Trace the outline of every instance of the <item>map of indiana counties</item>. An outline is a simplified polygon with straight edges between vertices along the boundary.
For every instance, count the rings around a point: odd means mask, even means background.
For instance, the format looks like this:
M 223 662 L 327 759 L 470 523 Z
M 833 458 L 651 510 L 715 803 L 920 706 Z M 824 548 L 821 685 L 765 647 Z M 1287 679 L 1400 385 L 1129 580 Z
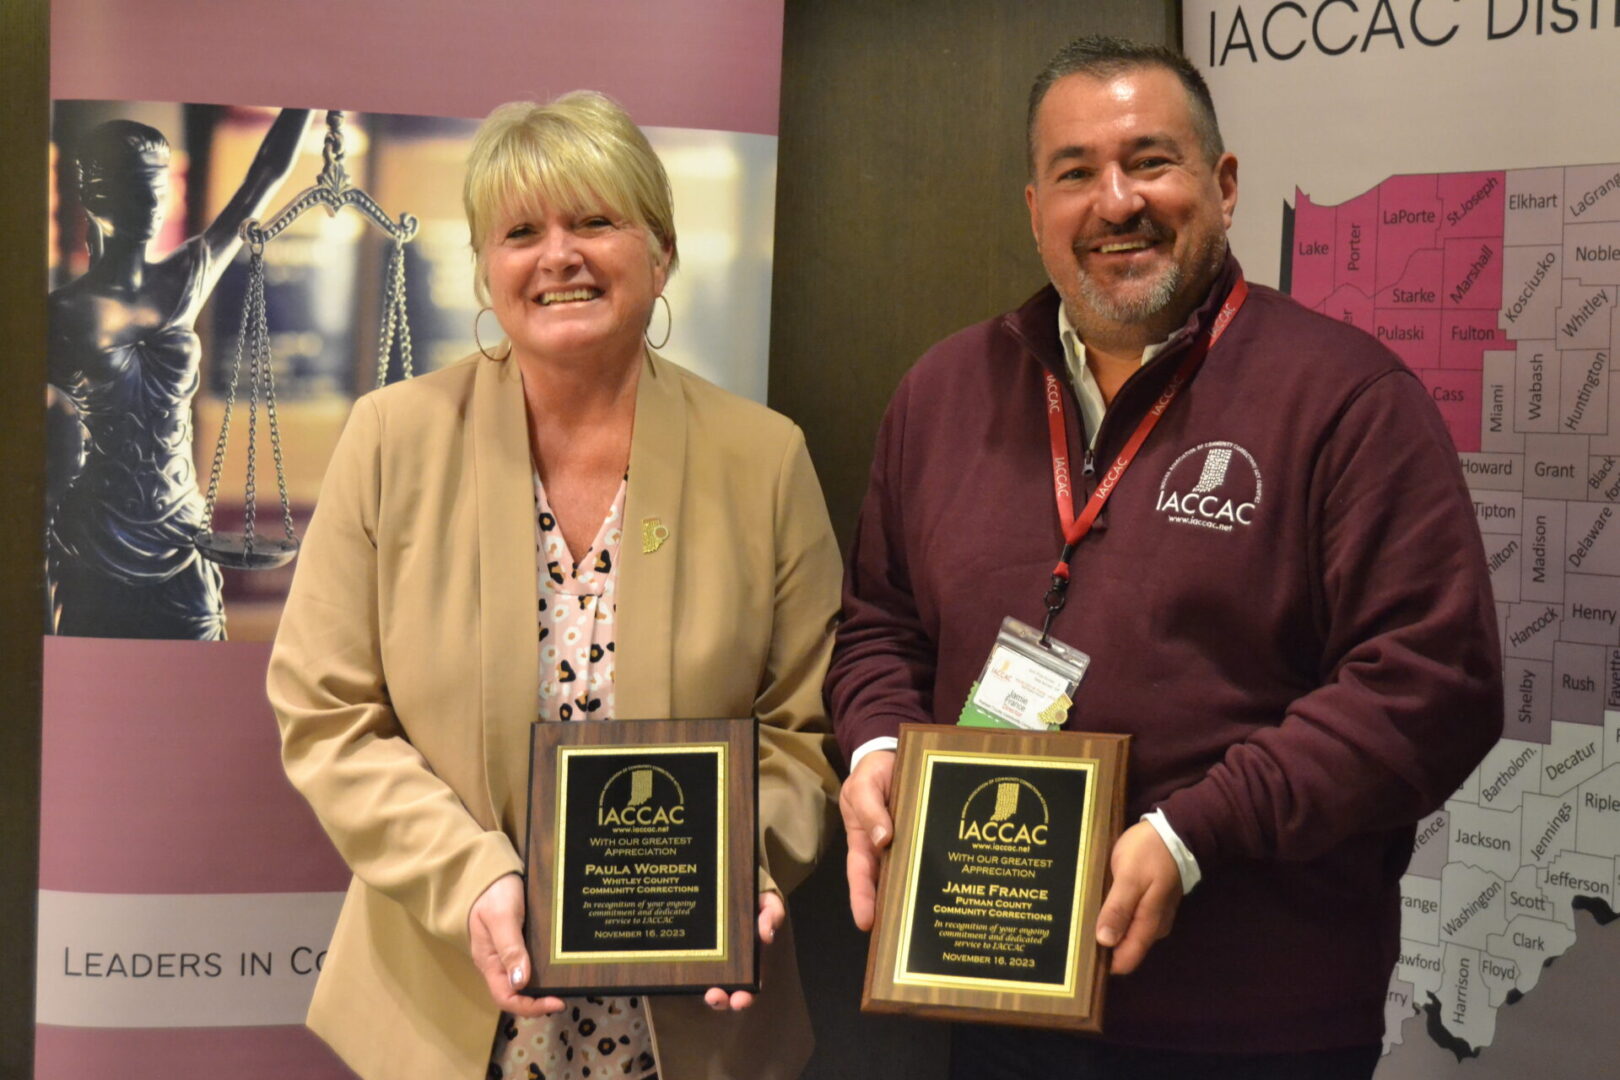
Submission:
M 1492 1044 L 1500 1007 L 1534 990 L 1547 964 L 1577 945 L 1576 910 L 1586 910 L 1600 927 L 1615 919 L 1620 867 L 1620 384 L 1611 377 L 1611 359 L 1620 340 L 1620 163 L 1475 173 L 1393 177 L 1338 206 L 1318 206 L 1301 190 L 1284 214 L 1283 289 L 1313 309 L 1363 328 L 1404 359 L 1427 386 L 1457 445 L 1489 561 L 1505 658 L 1506 727 L 1501 741 L 1440 811 L 1420 823 L 1411 865 L 1402 883 L 1403 941 L 1387 1000 L 1386 1044 L 1400 1043 L 1405 1023 L 1421 1018 L 1427 1035 L 1462 1059 Z

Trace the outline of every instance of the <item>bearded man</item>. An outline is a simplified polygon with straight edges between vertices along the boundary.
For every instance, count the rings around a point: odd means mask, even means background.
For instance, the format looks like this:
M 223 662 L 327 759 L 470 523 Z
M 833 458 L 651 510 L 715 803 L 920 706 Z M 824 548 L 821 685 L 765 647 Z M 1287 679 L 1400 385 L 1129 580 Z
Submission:
M 1246 281 L 1226 241 L 1238 199 L 1238 161 L 1224 148 L 1207 86 L 1185 58 L 1161 48 L 1090 37 L 1063 48 L 1033 84 L 1028 121 L 1030 223 L 1050 284 L 1018 310 L 960 332 L 935 346 L 902 380 L 884 420 L 848 568 L 842 626 L 828 686 L 839 740 L 853 768 L 842 794 L 852 915 L 870 928 L 878 862 L 894 831 L 887 803 L 899 723 L 953 723 L 1006 615 L 1040 627 L 1049 583 L 1059 603 L 1050 634 L 1092 657 L 1063 727 L 1132 734 L 1126 829 L 1115 845 L 1096 941 L 1112 951 L 1104 1038 L 959 1025 L 953 1033 L 952 1076 L 977 1080 L 1018 1077 L 1370 1077 L 1379 1055 L 1385 994 L 1398 949 L 1400 884 L 1418 820 L 1439 807 L 1500 736 L 1503 706 L 1496 621 L 1480 537 L 1450 438 L 1420 381 L 1373 338 Z

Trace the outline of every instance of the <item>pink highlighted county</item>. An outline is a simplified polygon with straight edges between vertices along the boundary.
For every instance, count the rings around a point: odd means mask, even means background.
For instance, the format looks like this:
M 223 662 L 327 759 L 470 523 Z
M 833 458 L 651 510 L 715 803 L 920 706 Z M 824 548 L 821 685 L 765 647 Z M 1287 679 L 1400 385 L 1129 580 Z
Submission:
M 1438 178 L 1438 193 L 1443 209 L 1439 238 L 1466 237 L 1502 238 L 1503 234 L 1506 200 L 1506 174 L 1499 172 L 1444 174 Z
M 1444 241 L 1444 252 L 1442 288 L 1445 306 L 1452 308 L 1481 309 L 1495 312 L 1501 308 L 1502 282 L 1502 243 L 1498 238 L 1456 238 Z
M 1352 287 L 1371 297 L 1377 291 L 1376 256 L 1379 237 L 1378 223 L 1379 189 L 1375 188 L 1340 205 L 1337 212 L 1335 284 Z
M 1375 313 L 1375 336 L 1379 342 L 1397 354 L 1409 366 L 1415 369 L 1434 368 L 1440 366 L 1441 326 L 1441 313 L 1437 310 L 1407 310 L 1380 308 Z
M 1296 187 L 1295 200 L 1293 247 L 1287 254 L 1291 267 L 1291 296 L 1306 306 L 1319 310 L 1334 287 L 1334 251 L 1336 214 L 1334 208 L 1318 206 Z
M 1324 314 L 1357 327 L 1370 334 L 1375 330 L 1374 308 L 1372 299 L 1354 288 L 1346 287 L 1335 290 L 1319 308 Z
M 1386 179 L 1376 190 L 1378 195 L 1377 246 L 1376 260 L 1377 270 L 1376 287 L 1380 293 L 1411 277 L 1413 260 L 1422 252 L 1438 253 L 1438 237 L 1443 207 L 1437 193 L 1437 179 L 1433 176 L 1402 176 Z M 1439 279 L 1437 265 L 1431 287 L 1438 291 Z M 1381 298 L 1380 306 L 1389 302 Z
M 1439 363 L 1442 368 L 1483 371 L 1483 353 L 1488 350 L 1512 350 L 1514 346 L 1507 334 L 1497 327 L 1498 313 L 1495 309 L 1485 310 L 1454 309 L 1442 312 Z
M 1377 294 L 1377 303 L 1380 308 L 1441 308 L 1443 273 L 1442 251 L 1436 248 L 1414 249 L 1408 255 L 1401 274 L 1389 281 Z M 1381 241 L 1379 258 L 1381 263 L 1385 246 Z
M 1419 369 L 1417 373 L 1427 388 L 1459 452 L 1466 453 L 1480 452 L 1481 444 L 1481 418 L 1482 380 L 1479 372 L 1435 369 Z

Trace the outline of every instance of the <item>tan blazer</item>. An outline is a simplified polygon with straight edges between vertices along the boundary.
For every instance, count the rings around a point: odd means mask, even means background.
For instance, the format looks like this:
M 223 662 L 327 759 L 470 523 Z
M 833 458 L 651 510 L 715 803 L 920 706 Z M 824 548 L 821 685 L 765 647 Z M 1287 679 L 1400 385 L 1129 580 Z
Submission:
M 328 470 L 271 657 L 268 688 L 281 725 L 284 763 L 354 874 L 311 1005 L 308 1023 L 366 1080 L 482 1080 L 498 1015 L 469 956 L 467 917 L 472 902 L 499 876 L 519 869 L 529 727 L 538 712 L 537 578 L 533 489 L 521 382 L 515 365 L 476 356 L 357 401 Z M 784 418 L 649 354 L 638 386 L 617 594 L 616 714 L 628 718 L 756 716 L 760 719 L 760 886 L 788 892 L 806 876 L 822 851 L 835 789 L 821 689 L 838 602 L 840 559 L 800 430 Z M 741 1014 L 715 1014 L 696 997 L 654 998 L 648 1012 L 664 1079 L 796 1077 L 812 1048 L 789 927 L 764 954 L 762 994 Z M 669 530 L 659 550 L 643 553 L 643 522 Z

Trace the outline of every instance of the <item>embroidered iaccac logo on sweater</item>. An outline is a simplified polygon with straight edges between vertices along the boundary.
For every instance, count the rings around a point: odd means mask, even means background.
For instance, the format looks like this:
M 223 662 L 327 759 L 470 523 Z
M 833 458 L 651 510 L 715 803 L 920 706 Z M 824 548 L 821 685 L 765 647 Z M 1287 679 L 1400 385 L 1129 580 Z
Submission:
M 1180 455 L 1167 471 L 1162 479 L 1156 507 L 1171 522 L 1228 532 L 1253 524 L 1262 496 L 1262 476 L 1254 457 L 1242 447 L 1227 441 L 1213 441 L 1198 445 Z

